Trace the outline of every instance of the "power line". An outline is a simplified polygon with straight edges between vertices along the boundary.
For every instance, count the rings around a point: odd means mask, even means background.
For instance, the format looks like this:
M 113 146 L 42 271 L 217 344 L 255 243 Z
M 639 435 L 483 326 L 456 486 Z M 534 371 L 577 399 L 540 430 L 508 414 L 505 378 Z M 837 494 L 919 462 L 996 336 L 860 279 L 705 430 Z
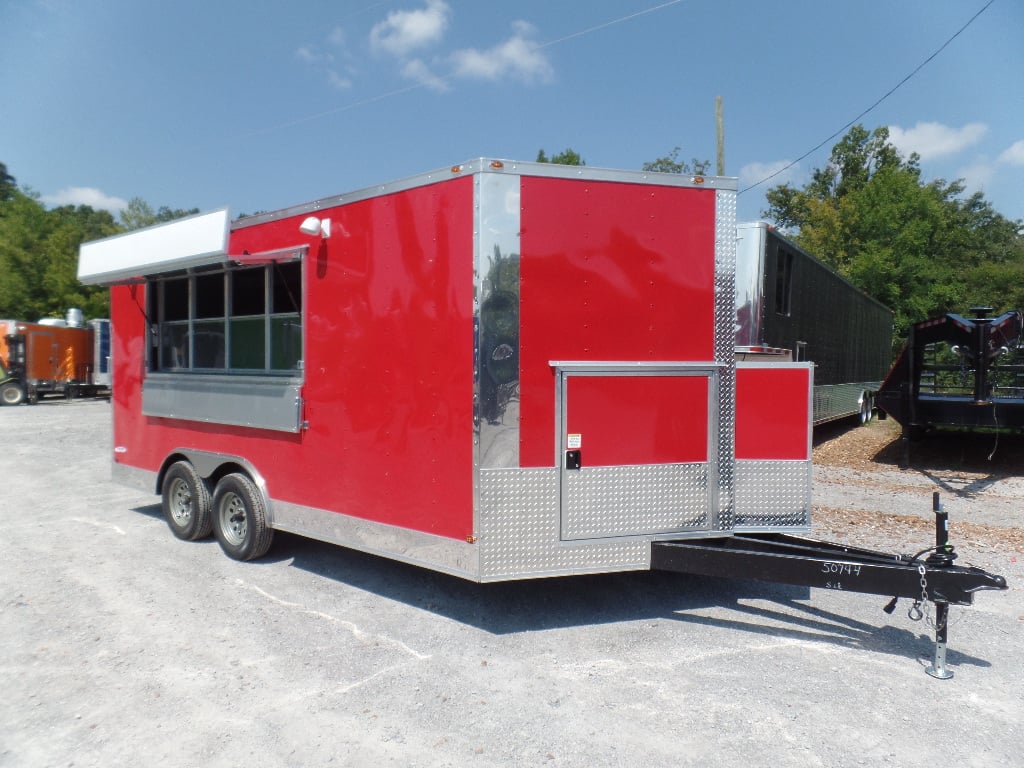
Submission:
M 255 129 L 244 135 L 253 136 L 309 122 L 332 115 L 345 112 L 399 95 L 427 87 L 426 83 L 417 83 L 314 114 L 297 118 L 278 124 Z M 547 42 L 538 44 L 535 50 L 543 50 L 560 44 L 664 9 L 684 2 L 684 0 L 668 0 L 659 4 L 564 36 Z M 436 77 L 435 83 L 446 83 L 455 76 L 445 75 Z M 376 5 L 371 5 L 363 11 L 372 9 Z
M 646 15 L 683 2 L 683 0 L 669 0 L 656 6 L 650 7 L 616 19 L 591 27 L 539 45 L 537 49 L 543 49 L 557 45 L 567 41 L 581 37 L 591 33 L 605 29 L 641 16 Z
M 969 19 L 964 25 L 903 79 L 870 106 L 841 128 L 795 160 L 757 182 L 741 190 L 738 194 L 742 194 L 767 182 L 799 163 L 847 130 L 876 108 L 919 72 L 924 67 L 934 59 L 976 20 L 983 13 L 996 1 L 990 0 Z

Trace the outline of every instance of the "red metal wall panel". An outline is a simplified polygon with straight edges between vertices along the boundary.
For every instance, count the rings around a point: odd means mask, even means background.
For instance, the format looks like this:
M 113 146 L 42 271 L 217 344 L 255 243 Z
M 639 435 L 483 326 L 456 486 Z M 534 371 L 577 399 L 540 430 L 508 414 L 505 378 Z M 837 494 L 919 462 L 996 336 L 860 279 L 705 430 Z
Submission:
M 737 460 L 808 460 L 810 456 L 810 369 L 806 367 L 738 367 L 736 377 L 736 423 L 735 452 Z
M 701 376 L 572 376 L 567 379 L 566 434 L 578 435 L 583 466 L 618 466 L 707 461 L 708 437 L 708 378 Z
M 551 466 L 554 454 L 554 376 L 548 361 L 712 361 L 714 357 L 714 274 L 715 194 L 713 190 L 532 177 L 521 179 L 521 231 L 520 464 L 525 467 Z
M 302 215 L 232 231 L 229 251 L 254 253 L 309 243 L 306 267 L 304 416 L 310 429 L 294 434 L 141 416 L 142 314 L 128 292 L 136 290 L 141 307 L 143 289 L 114 289 L 116 444 L 131 447 L 120 459 L 146 469 L 157 469 L 168 450 L 180 446 L 244 456 L 262 473 L 273 498 L 449 537 L 464 538 L 472 534 L 473 403 L 473 183 L 466 177 L 318 211 L 318 216 L 332 220 L 332 235 L 326 241 L 299 233 Z
M 129 454 L 115 453 L 114 460 L 132 466 L 155 470 L 159 466 L 152 466 L 154 459 L 146 454 L 146 421 L 141 415 L 142 384 L 145 364 L 145 346 L 147 338 L 146 303 L 146 287 L 141 285 L 111 287 L 111 341 L 113 438 L 115 447 L 131 449 Z

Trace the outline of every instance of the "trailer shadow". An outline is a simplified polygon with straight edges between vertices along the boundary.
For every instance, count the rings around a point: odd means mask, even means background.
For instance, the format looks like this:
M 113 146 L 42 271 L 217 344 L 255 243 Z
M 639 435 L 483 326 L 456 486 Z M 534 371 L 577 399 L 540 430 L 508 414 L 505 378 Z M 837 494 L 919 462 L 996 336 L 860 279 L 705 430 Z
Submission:
M 710 629 L 739 631 L 772 640 L 815 643 L 909 658 L 917 656 L 925 665 L 930 662 L 934 642 L 928 633 L 858 619 L 808 603 L 813 599 L 810 588 L 738 579 L 716 578 L 657 571 L 613 573 L 480 584 L 424 568 L 278 531 L 268 556 L 244 565 L 252 567 L 286 564 L 333 582 L 423 610 L 496 636 L 665 619 Z M 990 662 L 959 652 L 952 646 L 946 650 L 948 664 L 990 667 Z M 881 609 L 882 597 L 861 595 L 864 615 Z M 160 503 L 136 507 L 132 511 L 163 521 Z
M 959 498 L 974 498 L 1006 479 L 1024 474 L 1024 437 L 1017 435 L 1006 435 L 940 432 L 916 442 L 908 442 L 898 437 L 875 454 L 874 461 L 883 464 L 898 465 L 901 470 L 918 473 L 933 483 L 937 490 Z
M 906 657 L 932 654 L 932 641 L 928 634 L 862 621 L 806 603 L 812 597 L 809 588 L 742 580 L 712 578 L 653 571 L 602 574 L 481 584 L 395 561 L 286 534 L 278 534 L 269 562 L 289 561 L 293 566 L 341 584 L 424 610 L 495 635 L 501 635 L 661 619 L 799 642 L 824 643 L 846 648 Z M 989 666 L 989 662 L 949 649 L 946 657 L 951 664 Z M 881 597 L 876 608 L 865 599 L 864 611 L 881 610 Z
M 928 480 L 934 489 L 958 498 L 970 499 L 975 498 L 1004 480 L 1024 475 L 1024 435 L 1005 433 L 1001 434 L 943 430 L 928 433 L 921 440 L 910 442 L 904 439 L 897 425 L 890 427 L 875 421 L 865 429 L 854 420 L 843 420 L 814 427 L 815 463 L 864 471 L 896 471 L 918 475 Z
M 131 511 L 138 514 L 142 514 L 149 517 L 163 521 L 164 517 L 162 507 L 160 503 L 155 503 L 142 506 L 133 507 Z M 167 535 L 171 535 L 169 531 Z
M 1016 434 L 984 434 L 949 431 L 941 431 L 927 435 L 919 441 L 907 441 L 898 436 L 879 449 L 872 458 L 875 463 L 926 472 L 963 472 L 1000 478 L 1022 474 L 1024 470 L 1024 436 Z
M 934 649 L 934 638 L 926 632 L 917 632 L 887 624 L 882 626 L 858 620 L 791 599 L 760 596 L 757 605 L 737 602 L 728 606 L 729 611 L 749 616 L 749 621 L 738 618 L 711 618 L 699 615 L 677 614 L 674 618 L 682 622 L 721 629 L 731 629 L 764 636 L 776 640 L 813 643 L 826 643 L 844 648 L 903 657 L 917 655 L 923 666 L 931 663 Z M 991 667 L 990 662 L 947 647 L 946 660 L 955 666 Z

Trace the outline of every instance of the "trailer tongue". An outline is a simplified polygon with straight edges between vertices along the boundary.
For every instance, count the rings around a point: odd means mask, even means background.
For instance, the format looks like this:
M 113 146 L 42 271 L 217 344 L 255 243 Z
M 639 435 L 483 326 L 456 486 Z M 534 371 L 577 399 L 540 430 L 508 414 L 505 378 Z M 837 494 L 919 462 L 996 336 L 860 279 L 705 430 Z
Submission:
M 935 662 L 925 671 L 940 679 L 948 679 L 954 674 L 945 667 L 948 605 L 972 605 L 974 593 L 983 590 L 1007 590 L 1006 579 L 975 567 L 955 566 L 956 553 L 948 541 L 948 516 L 935 492 L 932 502 L 936 517 L 936 545 L 913 555 L 884 553 L 779 533 L 739 533 L 730 537 L 715 539 L 652 542 L 651 569 L 717 577 L 746 578 L 754 580 L 867 594 L 894 596 L 883 610 L 892 614 L 900 597 L 914 600 L 908 614 L 913 621 L 922 620 L 927 601 L 935 604 L 936 614 L 932 625 L 936 632 Z

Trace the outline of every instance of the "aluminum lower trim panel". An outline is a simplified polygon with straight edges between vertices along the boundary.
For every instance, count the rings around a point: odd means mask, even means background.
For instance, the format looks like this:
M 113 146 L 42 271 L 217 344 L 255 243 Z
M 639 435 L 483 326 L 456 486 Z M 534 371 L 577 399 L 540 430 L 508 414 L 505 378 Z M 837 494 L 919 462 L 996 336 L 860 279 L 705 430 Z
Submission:
M 474 544 L 390 525 L 352 517 L 344 514 L 278 501 L 273 504 L 273 517 L 275 529 L 419 566 L 473 580 L 479 580 L 478 547 Z
M 708 484 L 708 464 L 700 463 L 615 467 L 593 467 L 563 472 L 563 505 L 562 538 L 572 540 L 679 532 L 709 528 L 710 494 Z
M 536 577 L 648 569 L 650 562 L 650 538 L 591 540 L 579 542 L 562 542 L 560 533 L 559 470 L 552 468 L 485 471 L 480 472 L 480 508 L 478 535 L 480 550 L 480 581 L 492 581 Z
M 479 580 L 478 547 L 474 544 L 348 516 L 342 514 L 284 502 L 269 500 L 270 517 L 274 529 L 381 556 L 472 580 Z M 159 473 L 116 463 L 112 464 L 112 481 L 148 493 L 160 493 L 155 484 Z
M 811 521 L 811 503 L 812 469 L 810 461 L 738 460 L 735 465 L 735 487 L 736 509 L 735 530 L 771 530 L 784 531 L 809 529 Z
M 114 462 L 111 469 L 111 480 L 118 484 L 151 494 L 158 492 L 156 485 L 158 473 L 154 471 L 146 470 Z

